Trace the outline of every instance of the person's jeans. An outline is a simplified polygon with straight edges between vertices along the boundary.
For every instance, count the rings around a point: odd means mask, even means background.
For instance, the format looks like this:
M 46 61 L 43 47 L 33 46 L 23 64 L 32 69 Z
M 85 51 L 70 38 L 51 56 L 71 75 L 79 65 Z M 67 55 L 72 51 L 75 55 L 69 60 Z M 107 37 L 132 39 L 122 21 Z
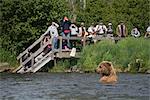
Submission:
M 70 38 L 70 33 L 67 34 L 63 33 L 62 32 L 62 37 L 65 37 Z M 67 41 L 67 45 L 70 49 L 70 42 L 68 38 Z
M 57 41 L 58 43 L 58 38 L 57 37 L 53 37 L 52 43 L 55 50 L 56 48 L 57 50 L 58 45 Z

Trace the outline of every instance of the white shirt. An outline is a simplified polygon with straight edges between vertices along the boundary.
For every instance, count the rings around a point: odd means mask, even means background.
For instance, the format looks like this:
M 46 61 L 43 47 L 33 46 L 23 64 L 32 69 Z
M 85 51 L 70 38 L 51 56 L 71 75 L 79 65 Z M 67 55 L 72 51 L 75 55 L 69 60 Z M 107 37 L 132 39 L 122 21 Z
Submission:
M 96 30 L 99 34 L 103 34 L 107 32 L 107 29 L 105 25 L 96 25 L 95 31 Z
M 79 27 L 79 33 L 81 36 L 82 32 L 83 34 L 82 27 Z M 87 28 L 83 27 L 84 32 L 86 33 L 86 29 Z
M 78 32 L 78 28 L 75 24 L 71 24 L 70 29 L 71 31 L 71 35 L 77 35 L 78 34 L 77 30 Z
M 135 37 L 139 37 L 140 35 L 140 33 L 137 28 L 135 28 L 131 30 L 131 35 Z
M 50 33 L 50 35 L 52 38 L 57 37 L 58 37 L 58 31 L 56 26 L 54 25 L 50 25 L 52 26 L 49 26 L 46 32 L 46 34 Z
M 149 26 L 146 31 L 149 32 L 150 32 L 150 26 Z
M 88 29 L 89 34 L 90 33 L 94 33 L 95 31 L 95 27 L 94 26 L 90 26 Z

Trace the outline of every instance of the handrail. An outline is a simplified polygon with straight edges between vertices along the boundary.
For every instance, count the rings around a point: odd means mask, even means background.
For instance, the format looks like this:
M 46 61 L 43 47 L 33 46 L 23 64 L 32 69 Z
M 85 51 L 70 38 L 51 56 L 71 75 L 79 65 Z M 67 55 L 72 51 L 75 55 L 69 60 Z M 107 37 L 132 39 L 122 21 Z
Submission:
M 66 37 L 59 36 L 58 38 L 60 39 L 60 38 L 64 39 L 75 40 L 79 39 L 80 40 L 84 38 L 82 37 L 68 37 L 70 38 Z
M 22 65 L 24 65 L 28 62 L 33 58 L 35 57 L 42 52 L 44 48 L 48 45 L 48 43 L 44 45 L 40 48 L 27 59 L 23 62 L 22 61 Z
M 34 68 L 46 58 L 49 57 L 47 56 L 52 56 L 53 52 L 51 51 L 48 53 L 43 57 L 41 58 L 43 59 L 41 59 L 37 62 L 31 67 L 25 72 L 28 72 L 30 71 Z M 52 55 L 50 55 L 50 54 L 51 54 Z
M 37 40 L 24 51 L 23 52 L 18 55 L 20 56 L 17 56 L 17 60 L 19 60 L 23 55 L 27 53 L 29 49 L 31 49 L 35 46 L 40 42 L 41 42 L 44 37 L 45 34 L 47 34 L 46 31 L 45 33 L 41 35 L 41 37 Z
M 58 39 L 62 38 L 63 39 L 76 40 L 81 40 L 82 39 L 89 40 L 89 38 L 87 37 L 63 37 L 59 36 Z M 94 39 L 101 40 L 108 38 L 106 37 L 101 37 L 97 35 Z M 122 38 L 118 37 L 113 37 L 113 40 L 120 40 Z

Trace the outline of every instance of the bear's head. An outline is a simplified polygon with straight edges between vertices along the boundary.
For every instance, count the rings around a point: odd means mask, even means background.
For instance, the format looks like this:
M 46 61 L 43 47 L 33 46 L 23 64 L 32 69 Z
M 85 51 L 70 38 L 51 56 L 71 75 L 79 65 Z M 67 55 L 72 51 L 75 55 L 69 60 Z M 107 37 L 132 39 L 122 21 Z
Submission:
M 103 76 L 109 76 L 111 74 L 112 70 L 112 63 L 107 61 L 104 61 L 100 63 L 96 69 L 96 72 L 102 75 Z

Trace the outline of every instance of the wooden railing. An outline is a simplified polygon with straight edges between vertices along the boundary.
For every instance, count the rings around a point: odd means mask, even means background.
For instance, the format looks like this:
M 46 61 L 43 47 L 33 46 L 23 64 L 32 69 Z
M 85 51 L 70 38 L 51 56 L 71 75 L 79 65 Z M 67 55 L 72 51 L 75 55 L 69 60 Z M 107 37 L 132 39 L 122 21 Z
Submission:
M 28 50 L 30 50 L 38 44 L 43 40 L 45 34 L 48 34 L 46 33 L 42 34 L 40 38 L 37 40 L 24 51 L 23 52 L 18 55 L 20 56 L 17 56 L 17 60 L 21 59 L 22 60 L 21 58 L 27 53 L 28 53 Z

